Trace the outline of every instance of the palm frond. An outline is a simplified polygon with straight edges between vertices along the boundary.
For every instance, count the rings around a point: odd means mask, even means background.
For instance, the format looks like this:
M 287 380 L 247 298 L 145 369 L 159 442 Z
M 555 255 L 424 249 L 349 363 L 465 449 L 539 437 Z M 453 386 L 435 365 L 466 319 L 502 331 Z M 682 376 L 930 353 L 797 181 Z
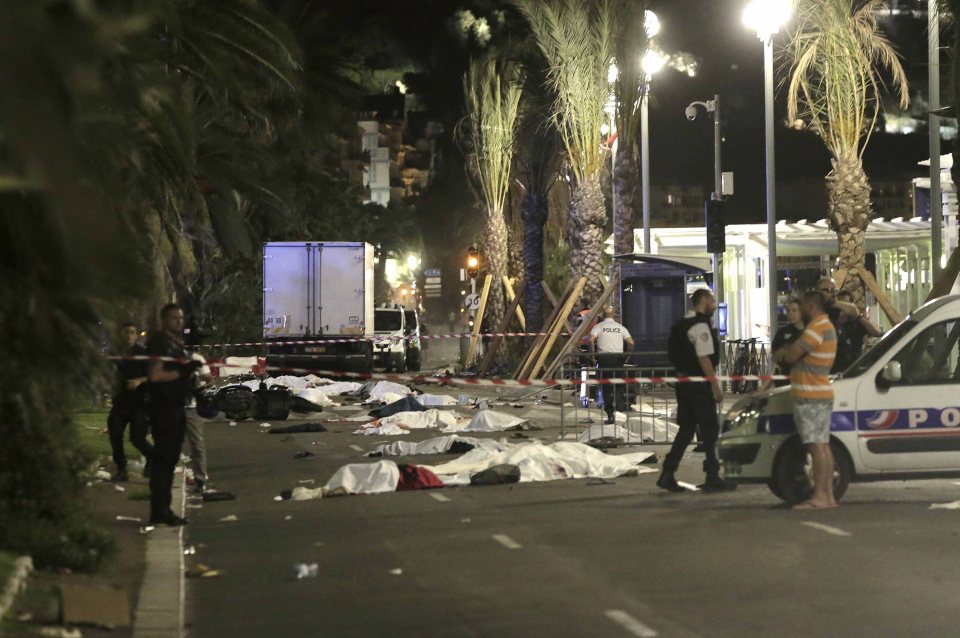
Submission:
M 578 181 L 584 181 L 598 172 L 602 166 L 606 152 L 601 143 L 601 129 L 607 118 L 604 108 L 609 96 L 607 81 L 608 68 L 614 54 L 611 33 L 613 29 L 612 0 L 515 0 L 515 4 L 528 21 L 540 49 L 549 64 L 547 80 L 556 95 L 552 116 L 565 148 L 572 173 Z
M 503 211 L 508 196 L 522 86 L 522 70 L 514 65 L 506 65 L 500 68 L 494 60 L 472 60 L 463 81 L 467 115 L 464 120 L 466 130 L 461 132 L 485 205 L 489 211 Z
M 909 86 L 907 77 L 895 48 L 880 30 L 877 15 L 887 5 L 886 0 L 799 0 L 797 25 L 785 52 L 791 64 L 788 88 L 788 117 L 789 121 L 802 120 L 821 137 L 831 153 L 836 156 L 850 152 L 861 155 L 868 142 L 882 107 L 880 97 L 885 88 L 882 73 L 889 73 L 892 90 L 898 95 L 901 109 L 909 104 Z

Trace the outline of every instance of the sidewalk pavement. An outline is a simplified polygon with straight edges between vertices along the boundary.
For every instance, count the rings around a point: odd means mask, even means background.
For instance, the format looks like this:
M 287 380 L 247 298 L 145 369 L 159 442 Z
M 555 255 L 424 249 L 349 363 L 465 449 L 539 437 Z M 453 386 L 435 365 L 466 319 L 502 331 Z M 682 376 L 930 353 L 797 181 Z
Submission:
M 133 634 L 134 638 L 182 638 L 184 634 L 184 615 L 185 603 L 183 537 L 183 527 L 170 527 L 160 526 L 149 533 L 146 546 L 146 565 L 135 614 Z M 181 471 L 172 491 L 172 502 L 178 516 L 184 516 L 186 491 L 184 483 L 186 475 Z

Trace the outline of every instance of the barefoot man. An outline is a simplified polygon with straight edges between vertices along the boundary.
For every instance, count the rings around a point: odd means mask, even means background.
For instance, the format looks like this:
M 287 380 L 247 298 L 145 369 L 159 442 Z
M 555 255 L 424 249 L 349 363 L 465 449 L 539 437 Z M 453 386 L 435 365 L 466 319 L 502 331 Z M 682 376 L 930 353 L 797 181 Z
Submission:
M 827 301 L 821 292 L 812 289 L 801 297 L 801 311 L 806 327 L 801 337 L 789 346 L 774 353 L 774 362 L 789 366 L 794 419 L 800 437 L 813 459 L 814 491 L 809 500 L 794 506 L 798 510 L 828 509 L 838 507 L 833 494 L 834 459 L 829 444 L 830 429 L 833 401 L 833 390 L 828 377 L 836 355 L 837 345 L 836 330 L 826 314 Z

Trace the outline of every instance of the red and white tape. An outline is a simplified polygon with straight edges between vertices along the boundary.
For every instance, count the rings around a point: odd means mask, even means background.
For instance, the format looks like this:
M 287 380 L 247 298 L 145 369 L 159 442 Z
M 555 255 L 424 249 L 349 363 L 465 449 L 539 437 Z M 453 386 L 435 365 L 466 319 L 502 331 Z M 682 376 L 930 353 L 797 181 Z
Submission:
M 189 348 L 214 348 L 237 347 L 252 347 L 274 345 L 317 345 L 343 343 L 374 342 L 380 340 L 411 340 L 417 337 L 408 334 L 401 337 L 374 336 L 343 338 L 292 340 L 266 340 L 247 342 L 203 344 L 195 346 L 189 346 Z M 457 333 L 432 335 L 421 335 L 418 339 L 425 340 L 463 338 L 477 337 L 481 338 L 490 337 L 527 337 L 548 336 L 555 333 L 539 332 L 488 332 L 475 335 L 471 333 Z M 568 332 L 562 332 L 555 335 L 563 337 L 569 336 Z
M 252 371 L 261 371 L 278 372 L 286 374 L 313 374 L 319 376 L 373 380 L 384 380 L 445 385 L 508 386 L 548 386 L 611 385 L 701 383 L 715 380 L 739 382 L 751 381 L 764 382 L 772 380 L 789 380 L 786 375 L 720 375 L 712 377 L 700 376 L 653 376 L 639 377 L 571 379 L 523 379 L 517 380 L 495 379 L 485 379 L 440 375 L 377 373 L 354 372 L 273 366 L 240 366 L 214 361 L 205 364 L 212 368 L 248 368 Z M 138 355 L 125 357 L 115 356 L 107 357 L 111 360 L 153 360 L 177 363 L 189 363 L 192 359 Z

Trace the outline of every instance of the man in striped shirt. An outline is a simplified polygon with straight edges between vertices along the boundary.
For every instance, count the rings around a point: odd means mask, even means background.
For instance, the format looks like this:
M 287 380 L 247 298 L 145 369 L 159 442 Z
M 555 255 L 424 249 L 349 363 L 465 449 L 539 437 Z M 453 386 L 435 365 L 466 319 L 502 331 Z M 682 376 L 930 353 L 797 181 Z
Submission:
M 829 376 L 837 352 L 837 338 L 835 328 L 826 314 L 827 301 L 821 292 L 812 289 L 801 297 L 801 312 L 807 323 L 802 336 L 788 347 L 776 352 L 774 358 L 776 363 L 789 365 L 794 418 L 799 436 L 811 455 L 813 464 L 814 488 L 812 496 L 806 501 L 793 506 L 797 510 L 829 509 L 838 507 L 833 492 L 834 461 L 829 442 L 833 400 L 833 392 Z

